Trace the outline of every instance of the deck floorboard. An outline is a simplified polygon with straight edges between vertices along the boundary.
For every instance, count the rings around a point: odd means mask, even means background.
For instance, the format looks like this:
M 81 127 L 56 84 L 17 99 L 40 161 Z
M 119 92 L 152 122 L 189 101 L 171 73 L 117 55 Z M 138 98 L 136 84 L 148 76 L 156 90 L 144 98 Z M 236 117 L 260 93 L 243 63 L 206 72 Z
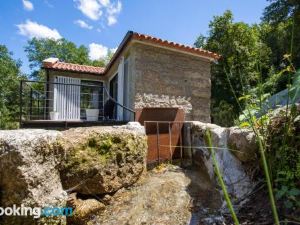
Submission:
M 123 125 L 127 123 L 129 121 L 117 121 L 113 120 L 101 121 L 94 121 L 74 120 L 69 120 L 65 121 L 61 120 L 31 120 L 29 121 L 22 121 L 20 125 L 20 128 L 42 128 L 46 129 L 53 128 L 53 129 L 60 128 L 65 128 L 80 127 L 99 126 L 106 126 L 119 125 Z

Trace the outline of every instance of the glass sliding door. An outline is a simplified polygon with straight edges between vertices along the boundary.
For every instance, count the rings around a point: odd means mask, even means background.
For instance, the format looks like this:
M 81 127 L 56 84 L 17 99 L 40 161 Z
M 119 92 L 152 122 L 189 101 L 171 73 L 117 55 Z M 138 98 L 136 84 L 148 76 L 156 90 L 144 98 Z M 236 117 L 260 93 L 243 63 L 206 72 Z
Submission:
M 97 120 L 102 120 L 104 115 L 103 114 L 103 109 L 104 105 L 103 98 L 103 83 L 98 81 L 92 81 L 82 80 L 81 83 L 82 84 L 81 89 L 81 111 L 80 116 L 82 120 L 86 120 L 87 118 L 87 109 L 98 109 L 99 111 Z

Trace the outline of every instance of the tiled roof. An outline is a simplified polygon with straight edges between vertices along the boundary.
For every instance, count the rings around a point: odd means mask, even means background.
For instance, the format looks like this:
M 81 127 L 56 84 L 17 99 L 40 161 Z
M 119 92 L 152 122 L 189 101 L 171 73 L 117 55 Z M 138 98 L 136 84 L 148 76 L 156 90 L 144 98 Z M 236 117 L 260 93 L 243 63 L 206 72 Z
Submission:
M 217 54 L 200 48 L 197 48 L 169 41 L 158 38 L 151 36 L 134 32 L 133 33 L 133 39 L 137 40 L 144 41 L 162 46 L 172 48 L 179 50 L 196 54 L 202 56 L 214 59 L 216 60 L 220 58 L 220 55 Z
M 103 67 L 96 67 L 92 66 L 75 64 L 71 63 L 59 62 L 58 60 L 55 62 L 47 62 L 46 59 L 43 63 L 43 68 L 58 70 L 67 71 L 77 72 L 88 73 L 94 74 L 103 75 L 105 68 Z
M 61 62 L 56 58 L 50 58 L 43 61 L 43 68 L 58 70 L 88 73 L 99 75 L 104 75 L 111 68 L 115 61 L 130 41 L 134 40 L 159 46 L 163 47 L 172 48 L 184 52 L 190 53 L 201 56 L 210 60 L 217 60 L 221 57 L 217 54 L 200 48 L 197 48 L 165 40 L 151 36 L 130 31 L 126 35 L 119 47 L 106 67 L 98 67 L 83 65 L 69 63 Z

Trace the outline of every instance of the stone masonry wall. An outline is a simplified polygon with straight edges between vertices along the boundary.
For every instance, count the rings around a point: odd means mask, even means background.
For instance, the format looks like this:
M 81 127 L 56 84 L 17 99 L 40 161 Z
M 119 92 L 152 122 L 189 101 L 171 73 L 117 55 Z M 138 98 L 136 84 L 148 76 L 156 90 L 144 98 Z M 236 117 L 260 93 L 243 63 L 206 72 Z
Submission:
M 199 120 L 205 122 L 210 122 L 210 101 L 211 93 L 210 70 L 210 61 L 197 57 L 166 49 L 135 43 L 133 46 L 134 51 L 131 57 L 133 57 L 133 66 L 132 71 L 134 83 L 132 89 L 135 89 L 134 104 L 134 108 L 153 107 L 178 107 L 184 109 L 186 114 L 186 120 Z

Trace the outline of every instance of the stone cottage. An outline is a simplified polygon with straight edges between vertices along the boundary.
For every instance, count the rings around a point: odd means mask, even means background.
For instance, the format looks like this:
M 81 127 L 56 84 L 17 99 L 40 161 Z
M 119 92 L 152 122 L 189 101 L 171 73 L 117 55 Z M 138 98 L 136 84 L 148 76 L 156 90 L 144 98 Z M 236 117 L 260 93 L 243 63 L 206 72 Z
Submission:
M 44 114 L 48 119 L 48 114 L 52 111 L 56 112 L 59 120 L 84 120 L 86 115 L 81 111 L 84 107 L 97 109 L 96 121 L 105 118 L 105 108 L 110 108 L 107 105 L 107 95 L 115 100 L 114 118 L 117 120 L 126 121 L 135 120 L 128 109 L 136 110 L 147 107 L 158 108 L 168 108 L 173 107 L 183 109 L 185 114 L 185 120 L 197 120 L 205 122 L 210 122 L 210 118 L 211 76 L 210 71 L 211 63 L 219 59 L 219 55 L 205 50 L 171 42 L 150 36 L 129 31 L 124 38 L 108 64 L 105 68 L 73 64 L 65 62 L 61 62 L 56 58 L 44 59 L 43 66 L 47 75 L 47 99 L 52 99 L 52 102 L 46 102 L 45 108 L 49 109 Z M 87 102 L 93 103 L 86 106 L 82 103 L 84 99 L 82 95 L 84 93 L 82 85 L 102 87 L 105 91 L 100 91 L 96 88 L 90 88 L 87 92 L 91 94 Z M 61 87 L 60 84 L 68 84 Z

